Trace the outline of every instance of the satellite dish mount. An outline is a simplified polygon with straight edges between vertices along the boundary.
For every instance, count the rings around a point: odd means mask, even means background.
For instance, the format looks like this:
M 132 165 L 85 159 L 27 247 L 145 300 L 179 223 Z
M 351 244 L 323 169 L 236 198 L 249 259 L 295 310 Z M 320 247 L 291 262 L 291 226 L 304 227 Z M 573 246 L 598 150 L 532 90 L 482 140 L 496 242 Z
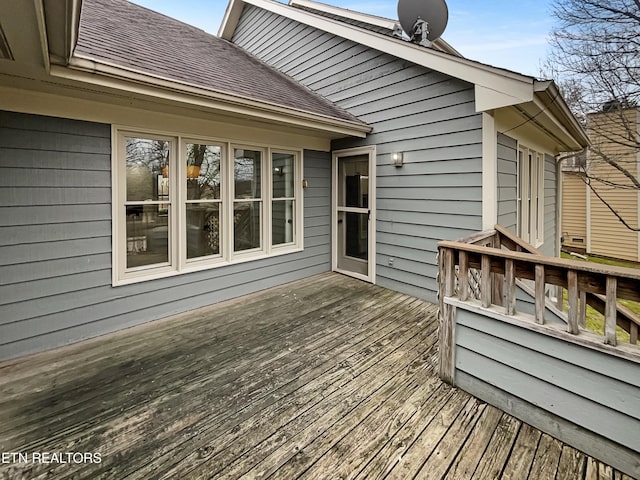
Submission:
M 418 16 L 416 21 L 413 27 L 413 31 L 410 40 L 422 46 L 429 47 L 431 46 L 431 42 L 428 38 L 429 32 L 429 24 L 419 16 Z
M 448 20 L 448 9 L 445 0 L 399 0 L 398 5 L 398 16 L 400 24 L 402 28 L 411 41 L 421 46 L 430 47 L 432 42 L 439 38 L 445 30 Z

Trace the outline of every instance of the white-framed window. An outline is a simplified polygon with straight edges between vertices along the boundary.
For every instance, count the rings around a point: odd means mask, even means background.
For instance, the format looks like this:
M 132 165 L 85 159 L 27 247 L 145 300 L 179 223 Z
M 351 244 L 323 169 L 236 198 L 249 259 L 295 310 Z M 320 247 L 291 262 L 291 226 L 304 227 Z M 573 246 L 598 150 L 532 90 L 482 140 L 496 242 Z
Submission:
M 536 247 L 540 246 L 544 241 L 544 155 L 520 144 L 518 151 L 518 201 L 519 205 L 518 212 L 519 219 L 518 226 L 518 235 L 526 241 Z
M 119 285 L 211 268 L 247 260 L 302 250 L 302 154 L 300 150 L 281 148 L 265 145 L 238 144 L 223 140 L 193 137 L 114 127 L 113 170 L 113 284 Z

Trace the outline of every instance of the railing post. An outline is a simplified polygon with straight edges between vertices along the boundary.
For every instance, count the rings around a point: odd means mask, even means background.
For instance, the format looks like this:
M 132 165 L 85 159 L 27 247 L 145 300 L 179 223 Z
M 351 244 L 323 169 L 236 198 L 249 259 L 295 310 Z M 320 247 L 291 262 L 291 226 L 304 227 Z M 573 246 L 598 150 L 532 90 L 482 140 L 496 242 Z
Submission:
M 458 279 L 459 289 L 458 296 L 461 301 L 467 301 L 469 293 L 469 274 L 468 257 L 467 252 L 459 251 L 459 264 Z
M 492 287 L 490 267 L 491 258 L 487 255 L 482 254 L 481 259 L 481 301 L 482 307 L 487 308 L 491 305 L 492 293 Z
M 572 334 L 579 334 L 578 317 L 578 278 L 577 271 L 573 270 L 568 270 L 567 274 L 568 288 L 568 332 Z
M 515 267 L 515 262 L 511 259 L 505 259 L 505 311 L 506 315 L 514 315 L 516 310 L 516 290 Z
M 545 272 L 544 265 L 536 264 L 535 267 L 535 317 L 536 323 L 540 324 L 544 324 L 545 300 Z
M 440 378 L 445 382 L 454 385 L 455 371 L 455 360 L 454 356 L 455 350 L 454 340 L 455 320 L 455 308 L 444 301 L 445 297 L 449 297 L 454 294 L 455 284 L 455 272 L 454 251 L 448 248 L 440 249 L 440 266 L 439 305 L 439 354 L 440 358 L 439 367 Z
M 606 294 L 605 317 L 605 343 L 615 346 L 617 344 L 616 339 L 617 309 L 616 310 L 617 294 L 617 278 L 613 276 L 606 276 Z

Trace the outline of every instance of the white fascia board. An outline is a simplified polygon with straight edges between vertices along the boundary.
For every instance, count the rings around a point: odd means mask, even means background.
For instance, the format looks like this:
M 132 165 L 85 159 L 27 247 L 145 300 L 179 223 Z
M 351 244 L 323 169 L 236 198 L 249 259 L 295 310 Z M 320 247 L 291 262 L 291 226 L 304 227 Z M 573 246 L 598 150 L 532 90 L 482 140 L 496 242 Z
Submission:
M 398 21 L 363 13 L 309 0 L 289 0 L 289 6 L 300 6 L 323 12 L 340 16 L 365 23 L 375 26 L 388 29 L 393 30 L 395 25 L 399 23 Z
M 544 105 L 538 98 L 534 98 L 534 105 L 543 113 L 540 115 L 549 120 L 552 124 L 556 133 L 556 137 L 561 136 L 560 140 L 565 143 L 568 151 L 581 150 L 585 146 L 581 144 L 581 140 L 576 138 L 575 134 L 570 133 L 563 123 L 551 112 Z M 540 119 L 541 122 L 544 119 Z
M 571 111 L 555 82 L 550 80 L 546 81 L 534 81 L 534 88 L 536 102 L 546 111 L 548 116 L 556 123 L 562 127 L 576 142 L 579 146 L 579 149 L 587 147 L 590 143 L 589 137 L 583 127 L 578 121 Z M 548 105 L 543 101 L 545 98 L 549 101 Z M 572 132 L 570 135 L 567 129 Z
M 499 91 L 492 87 L 487 87 L 476 84 L 475 87 L 475 108 L 476 112 L 483 112 L 516 105 L 533 100 L 533 95 L 532 90 L 530 98 L 526 99 L 521 96 L 516 96 Z
M 250 4 L 271 12 L 369 47 L 467 82 L 496 92 L 504 95 L 501 99 L 503 104 L 506 98 L 512 97 L 512 105 L 533 100 L 533 78 L 486 65 L 432 49 L 427 48 L 402 40 L 386 36 L 334 20 L 270 0 L 232 0 L 232 4 L 237 2 Z M 493 108 L 490 101 L 486 101 L 485 106 Z
M 392 32 L 396 25 L 400 25 L 398 20 L 395 20 L 363 13 L 310 0 L 290 0 L 288 5 L 303 7 L 339 16 L 364 23 L 374 26 L 387 29 Z M 441 38 L 439 38 L 433 41 L 433 46 L 442 51 L 461 57 L 464 56 Z
M 36 1 L 35 4 L 36 21 L 37 21 L 43 60 L 45 69 L 48 72 L 50 69 L 49 46 L 48 44 L 46 22 L 45 18 L 44 7 L 42 3 Z
M 230 0 L 226 10 L 218 32 L 218 36 L 226 40 L 230 41 L 241 16 L 244 4 L 242 0 Z
M 261 120 L 278 122 L 312 129 L 364 138 L 372 129 L 365 124 L 302 111 L 279 105 L 195 86 L 127 69 L 120 66 L 107 63 L 99 63 L 92 59 L 76 56 L 71 59 L 69 67 L 51 65 L 52 76 L 132 93 L 160 98 L 171 101 L 208 108 L 213 108 Z

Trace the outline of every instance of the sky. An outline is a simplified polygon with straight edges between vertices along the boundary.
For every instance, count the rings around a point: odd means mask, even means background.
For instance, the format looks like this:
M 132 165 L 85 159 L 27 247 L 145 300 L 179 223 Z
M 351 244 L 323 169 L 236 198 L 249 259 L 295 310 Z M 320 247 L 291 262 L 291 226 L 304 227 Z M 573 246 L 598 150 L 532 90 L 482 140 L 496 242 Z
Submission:
M 551 0 L 448 0 L 449 18 L 448 25 L 442 37 L 467 58 L 536 77 L 540 76 L 540 66 L 547 54 L 547 36 L 554 23 L 551 13 Z M 221 22 L 228 2 L 224 0 L 131 0 L 134 2 L 200 28 L 212 34 L 217 34 Z M 326 3 L 361 12 L 393 19 L 397 19 L 397 0 L 322 0 Z

